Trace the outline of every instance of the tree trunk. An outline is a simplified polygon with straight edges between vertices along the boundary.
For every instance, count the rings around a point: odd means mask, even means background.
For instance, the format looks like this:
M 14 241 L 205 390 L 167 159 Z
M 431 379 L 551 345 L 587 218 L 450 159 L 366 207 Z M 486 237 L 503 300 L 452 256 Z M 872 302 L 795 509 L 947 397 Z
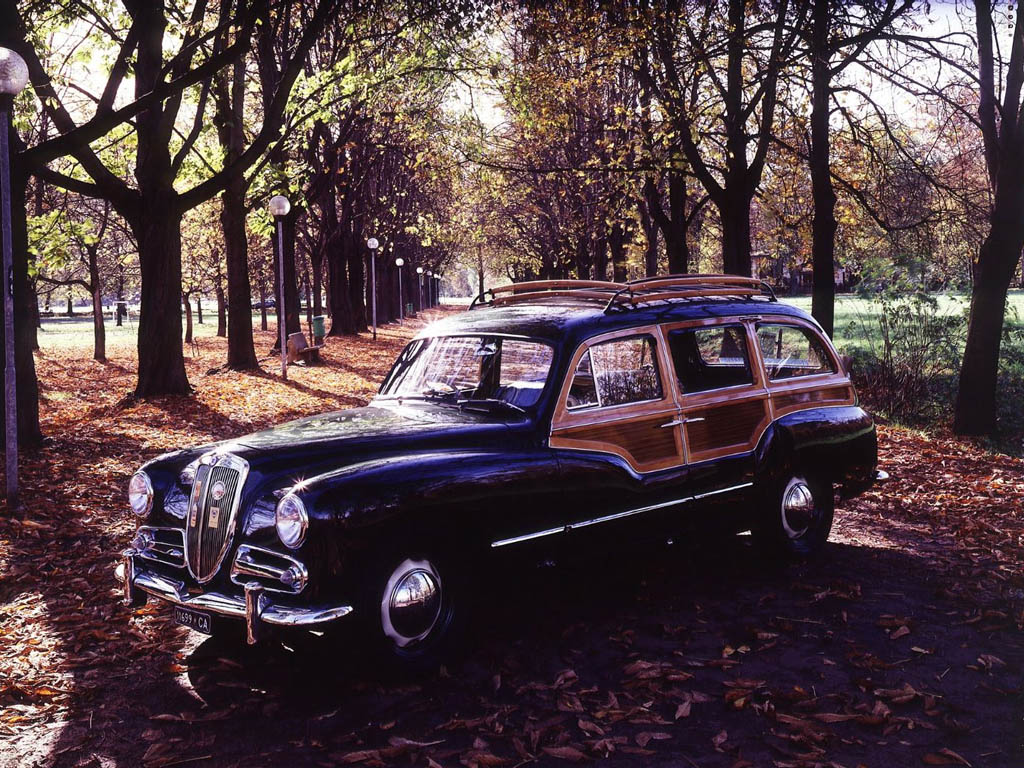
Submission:
M 349 283 L 348 283 L 354 332 L 365 332 L 368 327 L 367 307 L 364 298 L 364 285 L 367 279 L 366 275 L 362 243 L 359 233 L 353 233 L 346 238 Z
M 135 174 L 138 185 L 137 202 L 128 210 L 119 211 L 130 221 L 138 246 L 141 278 L 141 304 L 138 328 L 138 380 L 135 394 L 142 397 L 191 393 L 183 357 L 180 301 L 182 292 L 181 255 L 181 211 L 174 181 L 170 152 L 170 136 L 173 130 L 173 118 L 164 113 L 164 103 L 160 102 L 139 113 L 135 120 L 137 143 Z M 158 85 L 166 77 L 163 47 L 166 19 L 163 3 L 142 3 L 137 5 L 134 21 L 140 31 L 134 70 L 136 95 L 140 97 Z
M 304 280 L 303 278 L 306 307 L 306 313 L 307 325 L 311 327 L 312 325 L 313 311 L 313 302 L 311 293 L 312 289 L 311 282 L 310 271 L 308 265 L 304 270 Z
M 323 254 L 315 250 L 310 253 L 311 275 L 312 305 L 312 310 L 313 316 L 321 316 L 324 314 L 323 299 Z
M 227 323 L 225 295 L 223 287 L 219 275 L 215 290 L 217 305 L 217 336 L 222 338 L 227 336 Z M 251 321 L 251 310 L 250 312 L 250 323 Z
M 39 309 L 37 288 L 34 280 L 29 280 L 30 304 L 30 308 L 32 315 L 32 348 L 34 352 L 40 349 L 38 341 L 38 330 L 42 328 L 41 321 L 41 315 Z
M 28 249 L 26 203 L 27 175 L 21 173 L 16 154 L 11 157 L 11 180 L 12 261 L 14 298 L 15 369 L 18 434 L 18 444 L 23 447 L 36 447 L 44 440 L 39 423 L 38 398 L 38 385 L 33 354 L 33 304 L 36 298 L 30 287 L 28 271 Z M 3 334 L 0 334 L 0 353 L 5 354 Z M 0 408 L 0 425 L 4 425 L 4 412 Z
M 188 293 L 182 293 L 182 300 L 185 312 L 186 322 L 186 327 L 184 341 L 185 344 L 191 344 L 193 341 L 193 324 L 192 311 Z
M 733 189 L 726 189 L 719 208 L 722 231 L 722 251 L 723 271 L 728 274 L 747 276 L 751 276 L 752 267 L 751 256 L 750 209 L 750 198 L 743 194 L 739 194 Z
M 96 248 L 91 246 L 88 250 L 90 283 L 92 298 L 94 330 L 94 359 L 101 362 L 106 362 L 105 345 L 105 331 L 102 301 L 102 286 L 100 278 Z
M 478 289 L 478 295 L 482 296 L 485 290 L 485 286 L 484 263 L 482 253 L 482 245 L 477 245 L 477 267 Z
M 621 224 L 617 221 L 613 225 L 609 234 L 609 250 L 612 263 L 613 281 L 618 282 L 624 282 L 628 279 L 625 255 L 625 249 L 627 237 Z
M 221 221 L 224 235 L 227 282 L 227 333 L 228 343 L 227 366 L 234 370 L 255 370 L 259 368 L 254 346 L 252 322 L 251 289 L 248 267 L 248 247 L 245 226 L 244 180 L 239 179 L 230 183 L 222 196 Z M 266 306 L 261 309 L 262 327 L 266 330 Z M 261 303 L 265 305 L 265 288 L 261 287 Z
M 814 210 L 812 233 L 812 314 L 830 337 L 834 331 L 835 278 L 834 263 L 835 234 L 837 227 L 835 216 L 836 196 L 833 187 L 830 170 L 829 110 L 831 90 L 828 48 L 829 36 L 829 0 L 815 0 L 813 10 L 812 49 L 813 54 L 812 81 L 811 141 L 809 151 L 809 160 Z
M 116 300 L 117 298 L 116 317 L 116 325 L 122 328 L 124 317 L 127 313 L 124 297 L 124 289 L 125 285 L 124 274 L 124 268 L 123 264 L 118 264 L 118 278 Z
M 221 223 L 224 236 L 227 279 L 228 348 L 227 366 L 234 370 L 258 370 L 259 366 L 254 347 L 246 225 L 245 197 L 247 186 L 245 178 L 240 176 L 229 182 L 222 195 Z M 244 151 L 245 139 L 243 121 L 245 82 L 245 60 L 238 60 L 233 64 L 230 85 L 225 71 L 215 80 L 214 99 L 216 110 L 214 118 L 221 146 L 225 153 L 225 162 L 234 162 Z M 265 306 L 261 311 L 263 331 L 267 329 Z M 265 296 L 261 295 L 261 301 L 265 304 Z
M 70 288 L 67 297 L 67 305 L 66 316 L 70 318 L 74 316 L 73 298 Z
M 669 263 L 669 274 L 685 274 L 689 272 L 690 252 L 687 237 L 687 187 L 685 175 L 677 170 L 669 173 L 669 206 L 670 212 L 668 232 L 664 232 Z
M 142 288 L 138 332 L 138 348 L 139 370 L 135 394 L 140 397 L 170 394 L 189 394 L 191 390 L 186 374 L 182 349 L 181 290 L 181 245 L 180 234 L 181 216 L 174 201 L 157 198 L 142 206 L 146 212 L 133 226 L 138 245 Z
M 1008 289 L 1024 244 L 1024 230 L 1018 213 L 1024 203 L 1024 189 L 1018 179 L 1017 190 L 1006 189 L 1012 184 L 1007 180 L 1006 188 L 1000 184 L 990 232 L 981 248 L 973 286 L 968 334 L 959 380 L 954 419 L 954 431 L 961 435 L 984 435 L 993 433 L 996 428 L 996 398 L 1000 347 Z M 1000 170 L 1001 182 L 1005 179 L 1006 170 Z M 1010 162 L 1007 157 L 1003 161 L 1004 167 Z

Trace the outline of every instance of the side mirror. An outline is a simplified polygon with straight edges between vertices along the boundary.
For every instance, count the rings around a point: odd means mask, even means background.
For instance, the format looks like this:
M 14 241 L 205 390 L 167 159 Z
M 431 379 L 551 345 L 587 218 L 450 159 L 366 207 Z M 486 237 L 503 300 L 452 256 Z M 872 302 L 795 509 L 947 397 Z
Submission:
M 847 376 L 852 376 L 853 370 L 853 358 L 847 355 L 842 355 L 840 359 L 843 369 Z

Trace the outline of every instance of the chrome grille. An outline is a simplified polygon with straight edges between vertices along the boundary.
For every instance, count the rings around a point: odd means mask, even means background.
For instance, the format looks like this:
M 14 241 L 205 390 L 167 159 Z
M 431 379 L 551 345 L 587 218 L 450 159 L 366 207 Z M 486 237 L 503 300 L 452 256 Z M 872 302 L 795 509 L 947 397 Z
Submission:
M 234 533 L 236 516 L 240 500 L 241 491 L 248 469 L 248 463 L 237 457 L 227 454 L 209 454 L 201 459 L 196 475 L 189 501 L 186 523 L 185 554 L 189 571 L 200 582 L 208 581 L 215 575 L 230 545 Z

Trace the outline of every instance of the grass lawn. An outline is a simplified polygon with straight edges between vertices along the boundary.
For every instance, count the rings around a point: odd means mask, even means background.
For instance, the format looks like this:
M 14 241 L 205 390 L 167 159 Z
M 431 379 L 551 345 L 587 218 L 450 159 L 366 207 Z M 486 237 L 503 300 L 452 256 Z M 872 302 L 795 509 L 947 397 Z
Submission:
M 834 342 L 841 352 L 848 353 L 867 350 L 873 342 L 877 343 L 879 332 L 878 319 L 881 313 L 881 302 L 851 294 L 842 294 L 836 297 Z M 947 315 L 964 315 L 969 309 L 970 295 L 961 293 L 935 294 L 938 303 L 939 313 Z M 1024 328 L 1024 290 L 1012 290 L 1009 295 L 1006 321 L 1008 326 Z M 781 301 L 794 305 L 810 313 L 812 297 L 808 296 L 782 297 Z

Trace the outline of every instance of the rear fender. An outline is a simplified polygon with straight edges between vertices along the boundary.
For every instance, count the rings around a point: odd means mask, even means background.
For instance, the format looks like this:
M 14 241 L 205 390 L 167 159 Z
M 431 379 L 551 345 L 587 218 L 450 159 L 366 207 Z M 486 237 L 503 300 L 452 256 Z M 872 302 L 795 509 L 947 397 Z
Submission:
M 755 452 L 757 477 L 763 481 L 795 468 L 842 487 L 847 493 L 860 491 L 872 482 L 877 464 L 877 435 L 872 417 L 858 406 L 839 406 L 803 410 L 787 414 L 776 420 L 766 431 Z

